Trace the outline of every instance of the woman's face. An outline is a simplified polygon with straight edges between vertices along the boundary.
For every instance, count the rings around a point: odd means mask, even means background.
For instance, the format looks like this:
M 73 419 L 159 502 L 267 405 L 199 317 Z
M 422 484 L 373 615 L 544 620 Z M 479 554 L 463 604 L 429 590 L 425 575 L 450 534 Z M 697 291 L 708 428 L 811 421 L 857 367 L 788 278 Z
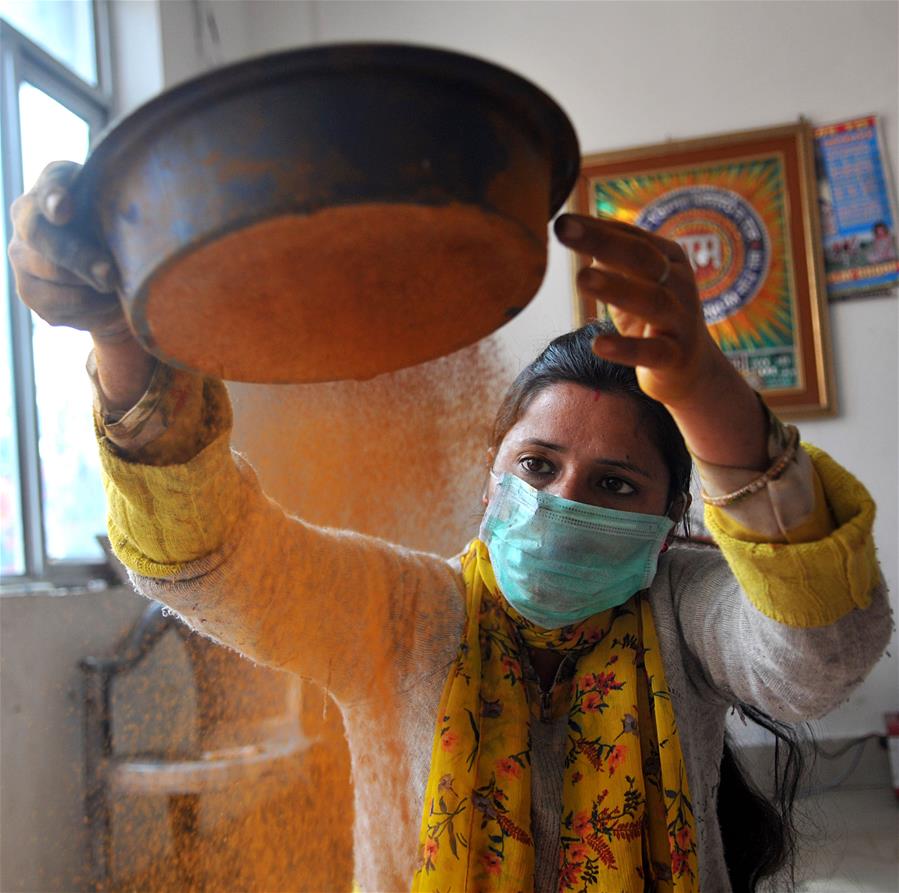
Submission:
M 507 472 L 514 474 L 536 489 L 546 491 L 569 500 L 612 509 L 662 515 L 668 510 L 669 471 L 653 440 L 634 400 L 623 394 L 594 391 L 575 383 L 562 382 L 548 386 L 534 397 L 521 417 L 505 436 L 494 458 L 493 471 L 498 477 Z M 491 475 L 485 497 L 485 505 L 493 493 L 497 480 Z

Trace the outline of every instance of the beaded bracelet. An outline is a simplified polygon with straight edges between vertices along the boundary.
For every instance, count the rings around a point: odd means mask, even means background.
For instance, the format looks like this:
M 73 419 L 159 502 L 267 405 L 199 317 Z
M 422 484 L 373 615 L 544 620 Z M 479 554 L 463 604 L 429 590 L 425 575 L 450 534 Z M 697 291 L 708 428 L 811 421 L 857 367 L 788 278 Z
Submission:
M 734 503 L 763 489 L 770 482 L 778 479 L 783 473 L 790 462 L 794 460 L 799 446 L 799 430 L 794 426 L 788 424 L 785 428 L 787 433 L 787 441 L 784 451 L 773 463 L 770 467 L 757 478 L 735 491 L 721 496 L 709 496 L 704 489 L 700 490 L 701 499 L 706 504 L 718 507 L 725 507 Z

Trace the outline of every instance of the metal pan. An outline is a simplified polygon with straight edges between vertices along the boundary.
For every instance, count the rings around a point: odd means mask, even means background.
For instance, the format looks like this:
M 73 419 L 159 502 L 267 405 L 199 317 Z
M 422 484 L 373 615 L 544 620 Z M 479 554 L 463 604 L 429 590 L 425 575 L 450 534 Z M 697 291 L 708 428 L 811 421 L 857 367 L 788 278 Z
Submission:
M 169 90 L 114 125 L 93 149 L 76 185 L 76 196 L 98 237 L 109 246 L 121 276 L 121 297 L 128 320 L 143 345 L 169 363 L 235 380 L 279 382 L 364 378 L 443 355 L 484 337 L 521 310 L 537 291 L 545 271 L 547 223 L 565 201 L 579 171 L 579 148 L 572 125 L 560 107 L 534 84 L 494 64 L 453 52 L 394 43 L 320 46 L 276 54 L 222 68 Z

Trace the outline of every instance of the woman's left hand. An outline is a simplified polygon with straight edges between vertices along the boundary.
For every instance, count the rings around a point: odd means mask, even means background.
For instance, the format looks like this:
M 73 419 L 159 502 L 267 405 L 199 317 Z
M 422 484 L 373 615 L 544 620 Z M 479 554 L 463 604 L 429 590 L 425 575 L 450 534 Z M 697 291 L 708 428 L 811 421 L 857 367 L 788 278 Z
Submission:
M 612 219 L 566 214 L 557 219 L 554 230 L 562 243 L 580 254 L 593 257 L 593 264 L 577 273 L 577 287 L 582 296 L 605 303 L 619 333 L 596 338 L 593 352 L 612 361 L 634 367 L 642 391 L 669 407 L 693 453 L 713 462 L 751 467 L 766 461 L 766 431 L 764 416 L 755 393 L 718 348 L 705 324 L 696 281 L 688 257 L 677 243 L 645 230 Z
M 696 400 L 711 378 L 728 371 L 721 362 L 730 367 L 711 337 L 705 324 L 694 274 L 687 256 L 678 244 L 647 231 L 615 220 L 563 214 L 556 222 L 555 231 L 561 242 L 579 253 L 593 257 L 593 264 L 578 273 L 577 284 L 580 295 L 605 303 L 619 334 L 598 337 L 595 347 L 596 353 L 613 361 L 635 367 L 641 389 L 650 396 L 671 407 Z

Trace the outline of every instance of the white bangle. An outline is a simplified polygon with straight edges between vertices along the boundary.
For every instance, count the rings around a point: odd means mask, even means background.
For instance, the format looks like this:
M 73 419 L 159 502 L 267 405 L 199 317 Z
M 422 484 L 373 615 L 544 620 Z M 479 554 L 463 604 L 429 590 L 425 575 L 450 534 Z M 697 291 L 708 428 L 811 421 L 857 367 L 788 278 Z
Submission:
M 765 488 L 769 482 L 776 480 L 783 474 L 790 462 L 795 459 L 799 445 L 799 431 L 795 426 L 789 425 L 785 427 L 787 434 L 787 441 L 784 451 L 765 472 L 744 486 L 733 492 L 719 496 L 710 496 L 704 489 L 700 490 L 701 499 L 705 504 L 717 507 L 725 507 L 741 500 Z

